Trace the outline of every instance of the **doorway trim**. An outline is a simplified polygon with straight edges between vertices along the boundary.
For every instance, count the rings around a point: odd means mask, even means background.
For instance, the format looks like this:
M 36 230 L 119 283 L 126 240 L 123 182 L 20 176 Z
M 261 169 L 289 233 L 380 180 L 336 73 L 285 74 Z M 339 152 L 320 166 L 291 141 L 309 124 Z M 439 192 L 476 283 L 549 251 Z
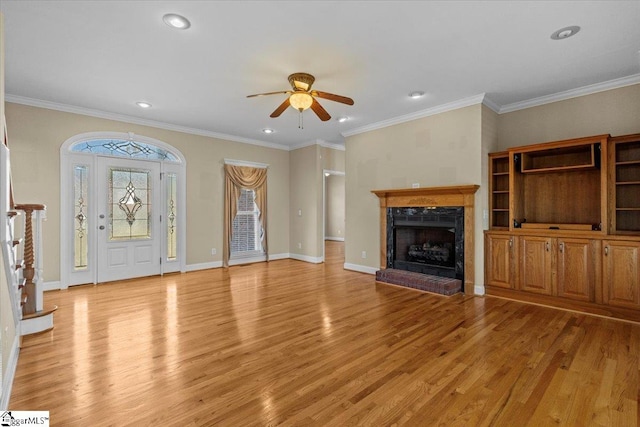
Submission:
M 170 162 L 159 160 L 152 160 L 160 163 L 160 169 L 163 174 L 168 172 L 177 174 L 177 226 L 180 231 L 177 241 L 177 262 L 173 264 L 173 271 L 186 272 L 186 160 L 183 154 L 176 148 L 162 141 L 130 132 L 108 132 L 89 132 L 76 135 L 66 140 L 60 148 L 60 289 L 67 289 L 70 284 L 80 284 L 74 276 L 78 276 L 73 267 L 73 242 L 71 238 L 73 231 L 73 224 L 69 216 L 69 207 L 74 203 L 72 194 L 73 182 L 72 170 L 75 165 L 85 165 L 90 168 L 94 177 L 97 172 L 98 157 L 111 157 L 104 154 L 77 152 L 72 151 L 73 147 L 80 143 L 92 140 L 130 140 L 154 146 L 167 151 L 174 155 L 179 160 Z M 93 266 L 84 275 L 81 282 L 97 284 L 97 239 L 89 236 L 87 244 L 91 255 L 89 259 L 93 259 Z M 97 216 L 97 184 L 95 178 L 89 185 L 90 190 L 87 217 L 93 221 L 94 227 Z M 163 262 L 160 271 L 160 275 L 167 271 L 167 265 Z M 165 192 L 160 188 L 162 197 L 164 207 Z M 110 156 L 116 158 L 124 158 L 120 156 Z
M 326 208 L 327 201 L 326 186 L 326 181 L 327 177 L 333 175 L 342 176 L 346 176 L 346 173 L 342 171 L 331 170 L 327 169 L 323 169 L 322 174 L 322 180 L 323 184 L 322 189 L 322 259 L 321 263 L 325 261 L 325 248 L 326 226 L 327 215 Z

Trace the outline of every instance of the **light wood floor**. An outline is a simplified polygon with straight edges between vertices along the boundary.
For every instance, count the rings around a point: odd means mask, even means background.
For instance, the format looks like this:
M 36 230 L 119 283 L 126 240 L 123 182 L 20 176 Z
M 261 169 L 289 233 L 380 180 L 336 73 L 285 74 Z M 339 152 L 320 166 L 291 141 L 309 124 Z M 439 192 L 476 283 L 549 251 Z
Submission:
M 502 426 L 587 425 L 636 426 L 638 422 L 640 325 L 599 318 L 494 298 L 462 296 L 443 297 L 376 283 L 372 276 L 343 270 L 343 243 L 328 242 L 326 264 L 317 265 L 291 260 L 165 276 L 46 293 L 47 303 L 58 304 L 54 331 L 24 338 L 9 408 L 17 410 L 49 410 L 53 426 L 160 425 L 200 426 L 291 425 L 309 426 L 384 425 L 491 425 Z

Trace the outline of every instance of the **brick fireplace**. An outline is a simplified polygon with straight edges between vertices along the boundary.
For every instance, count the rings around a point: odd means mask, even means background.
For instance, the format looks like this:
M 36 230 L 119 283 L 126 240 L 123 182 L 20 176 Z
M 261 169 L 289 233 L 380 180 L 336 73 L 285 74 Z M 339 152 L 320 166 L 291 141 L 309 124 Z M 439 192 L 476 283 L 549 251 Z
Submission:
M 379 197 L 380 205 L 380 269 L 378 280 L 425 290 L 430 290 L 448 295 L 452 293 L 446 289 L 454 281 L 462 281 L 464 292 L 473 295 L 474 283 L 474 195 L 479 185 L 380 190 L 371 191 Z M 413 280 L 421 275 L 432 278 L 433 286 L 443 291 L 412 285 Z M 393 271 L 399 271 L 402 280 L 396 281 L 383 279 Z

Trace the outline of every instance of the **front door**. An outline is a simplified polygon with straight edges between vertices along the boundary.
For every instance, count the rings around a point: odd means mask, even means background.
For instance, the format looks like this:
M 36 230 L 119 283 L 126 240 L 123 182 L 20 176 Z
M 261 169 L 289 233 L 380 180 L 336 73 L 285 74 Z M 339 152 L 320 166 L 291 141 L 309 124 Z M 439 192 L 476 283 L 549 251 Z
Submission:
M 161 251 L 162 243 L 160 217 L 161 213 L 160 164 L 156 162 L 104 157 L 99 157 L 97 170 L 98 174 L 97 185 L 98 189 L 97 212 L 97 241 L 98 245 L 97 256 L 97 283 L 106 282 L 136 277 L 161 274 Z

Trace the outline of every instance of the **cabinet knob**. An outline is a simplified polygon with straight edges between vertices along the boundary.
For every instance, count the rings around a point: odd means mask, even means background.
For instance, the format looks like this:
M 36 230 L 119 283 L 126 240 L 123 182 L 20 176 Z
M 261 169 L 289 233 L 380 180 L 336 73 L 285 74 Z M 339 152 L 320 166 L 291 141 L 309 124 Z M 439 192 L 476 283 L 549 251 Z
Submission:
M 605 256 L 608 256 L 609 248 L 608 246 L 605 246 L 604 250 Z
M 559 245 L 559 252 L 563 253 L 561 252 L 563 252 L 563 247 L 564 245 L 562 241 Z
M 547 253 L 550 249 L 550 244 L 548 240 L 545 245 L 546 247 L 546 248 Z
M 512 236 L 509 240 L 509 247 L 512 248 L 513 246 L 513 238 Z

